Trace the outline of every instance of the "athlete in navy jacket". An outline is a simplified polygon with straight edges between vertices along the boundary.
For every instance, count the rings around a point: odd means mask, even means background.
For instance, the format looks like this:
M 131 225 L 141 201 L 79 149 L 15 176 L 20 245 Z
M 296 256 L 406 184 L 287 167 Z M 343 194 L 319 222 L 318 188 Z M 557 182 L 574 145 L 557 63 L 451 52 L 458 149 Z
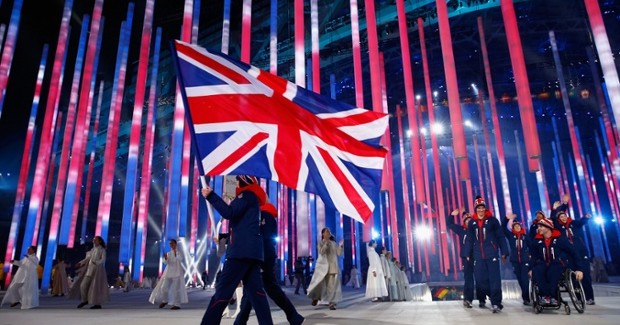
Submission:
M 557 305 L 556 294 L 559 281 L 565 268 L 569 267 L 571 258 L 574 260 L 579 260 L 575 249 L 559 231 L 553 227 L 553 222 L 549 219 L 542 219 L 537 223 L 538 229 L 538 233 L 530 247 L 531 256 L 529 265 L 530 269 L 529 273 L 538 288 L 540 304 L 548 304 Z M 585 266 L 581 263 L 572 266 L 575 270 L 577 279 L 580 280 L 584 277 L 582 271 Z
M 528 275 L 529 267 L 529 246 L 531 242 L 531 237 L 525 234 L 525 230 L 520 222 L 515 220 L 516 216 L 515 214 L 509 214 L 503 221 L 502 228 L 510 249 L 510 261 L 513 267 L 514 273 L 517 279 L 522 292 L 523 305 L 530 305 L 529 290 L 529 279 Z M 513 220 L 512 226 L 508 229 L 509 220 Z
M 465 246 L 468 226 L 472 221 L 471 215 L 467 212 L 462 211 L 462 224 L 460 225 L 455 223 L 455 219 L 459 213 L 459 209 L 452 211 L 451 215 L 447 216 L 446 221 L 447 227 L 453 232 L 459 236 L 460 249 L 460 254 L 464 276 L 464 290 L 463 305 L 467 308 L 472 308 L 472 302 L 474 298 L 474 263 L 473 258 L 468 258 L 465 251 Z M 485 305 L 486 296 L 483 292 L 477 292 L 477 298 L 480 304 Z
M 220 214 L 223 218 L 229 220 L 229 226 L 230 234 L 228 239 L 227 256 L 219 280 L 216 284 L 216 290 L 202 319 L 202 325 L 215 325 L 220 324 L 223 312 L 240 281 L 244 283 L 244 296 L 248 295 L 256 312 L 259 324 L 273 324 L 261 277 L 260 270 L 264 258 L 263 245 L 263 238 L 260 231 L 260 208 L 266 201 L 266 194 L 259 185 L 255 176 L 237 176 L 237 197 L 228 204 L 216 194 L 208 186 L 202 189 L 202 194 Z
M 474 202 L 476 214 L 473 221 L 469 224 L 466 240 L 466 256 L 473 256 L 474 262 L 474 270 L 476 282 L 476 290 L 482 292 L 490 297 L 493 313 L 497 313 L 503 310 L 500 269 L 500 256 L 497 249 L 501 250 L 501 258 L 505 260 L 508 255 L 508 250 L 504 236 L 499 222 L 486 207 L 484 200 L 479 195 Z

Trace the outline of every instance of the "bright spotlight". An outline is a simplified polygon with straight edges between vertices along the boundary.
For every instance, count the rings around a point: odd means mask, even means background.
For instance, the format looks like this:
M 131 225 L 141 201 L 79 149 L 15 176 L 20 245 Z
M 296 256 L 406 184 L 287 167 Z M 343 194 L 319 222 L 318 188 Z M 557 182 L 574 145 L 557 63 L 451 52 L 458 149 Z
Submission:
M 371 232 L 372 236 L 372 239 L 378 239 L 380 236 L 380 234 L 374 229 L 373 228 Z
M 464 125 L 470 128 L 474 128 L 474 127 L 473 123 L 469 120 L 465 120 L 464 123 Z
M 593 218 L 595 223 L 599 225 L 603 225 L 605 220 L 600 216 L 598 216 Z
M 276 242 L 280 242 L 280 236 L 276 236 L 275 238 Z
M 406 135 L 407 137 L 411 137 L 412 133 L 412 132 L 410 129 L 406 131 Z
M 423 127 L 420 128 L 420 133 L 424 135 L 427 135 L 427 129 Z
M 419 95 L 416 95 L 416 100 L 420 100 L 421 99 L 421 95 L 417 94 Z
M 429 240 L 432 236 L 432 232 L 430 228 L 426 226 L 419 226 L 415 228 L 414 233 L 415 238 L 420 241 L 424 241 Z
M 473 90 L 474 94 L 474 95 L 478 96 L 479 92 L 479 91 L 475 83 L 472 83 L 471 86 Z
M 443 134 L 444 130 L 444 128 L 442 124 L 438 122 L 435 122 L 432 126 L 432 131 L 433 133 L 438 135 Z
M 433 91 L 433 96 L 436 97 L 438 96 L 438 91 Z

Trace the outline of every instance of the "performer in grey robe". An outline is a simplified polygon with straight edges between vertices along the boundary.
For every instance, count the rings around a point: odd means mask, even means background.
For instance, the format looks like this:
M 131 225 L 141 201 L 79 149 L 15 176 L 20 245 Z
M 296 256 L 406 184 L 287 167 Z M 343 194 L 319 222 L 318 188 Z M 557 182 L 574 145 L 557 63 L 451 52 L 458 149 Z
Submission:
M 109 285 L 105 268 L 106 254 L 105 243 L 101 236 L 95 236 L 93 240 L 94 247 L 90 252 L 89 260 L 86 263 L 86 270 L 83 278 L 81 277 L 79 285 L 81 302 L 77 308 L 81 308 L 88 304 L 92 304 L 91 309 L 102 309 L 101 305 L 109 300 Z
M 338 263 L 338 256 L 342 256 L 343 243 L 345 242 L 342 240 L 337 244 L 329 229 L 324 227 L 321 233 L 322 237 L 318 245 L 319 256 L 317 260 L 313 276 L 308 289 L 308 295 L 312 300 L 312 305 L 316 306 L 319 300 L 329 303 L 329 310 L 335 310 L 337 302 L 342 301 L 342 295 L 340 269 Z

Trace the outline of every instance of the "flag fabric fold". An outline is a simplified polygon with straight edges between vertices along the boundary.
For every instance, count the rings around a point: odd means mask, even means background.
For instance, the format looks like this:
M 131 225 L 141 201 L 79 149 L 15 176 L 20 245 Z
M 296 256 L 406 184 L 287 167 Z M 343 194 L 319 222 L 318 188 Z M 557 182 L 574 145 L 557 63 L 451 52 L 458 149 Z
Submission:
M 374 208 L 373 200 L 380 188 L 382 171 L 387 150 L 379 145 L 388 124 L 388 115 L 348 105 L 306 90 L 286 80 L 217 52 L 175 40 L 173 51 L 180 85 L 202 172 L 206 175 L 248 174 L 277 181 L 291 188 L 319 195 L 325 203 L 332 206 L 342 213 L 362 222 L 370 217 Z

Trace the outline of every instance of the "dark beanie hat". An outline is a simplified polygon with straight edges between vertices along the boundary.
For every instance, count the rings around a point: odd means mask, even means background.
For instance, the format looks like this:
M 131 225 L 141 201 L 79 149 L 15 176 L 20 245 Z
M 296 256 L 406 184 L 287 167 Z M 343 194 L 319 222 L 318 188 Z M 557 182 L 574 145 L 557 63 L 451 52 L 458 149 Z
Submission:
M 258 184 L 258 181 L 256 177 L 255 176 L 245 175 L 237 175 L 236 178 L 239 183 L 239 187 L 243 187 L 254 184 Z

